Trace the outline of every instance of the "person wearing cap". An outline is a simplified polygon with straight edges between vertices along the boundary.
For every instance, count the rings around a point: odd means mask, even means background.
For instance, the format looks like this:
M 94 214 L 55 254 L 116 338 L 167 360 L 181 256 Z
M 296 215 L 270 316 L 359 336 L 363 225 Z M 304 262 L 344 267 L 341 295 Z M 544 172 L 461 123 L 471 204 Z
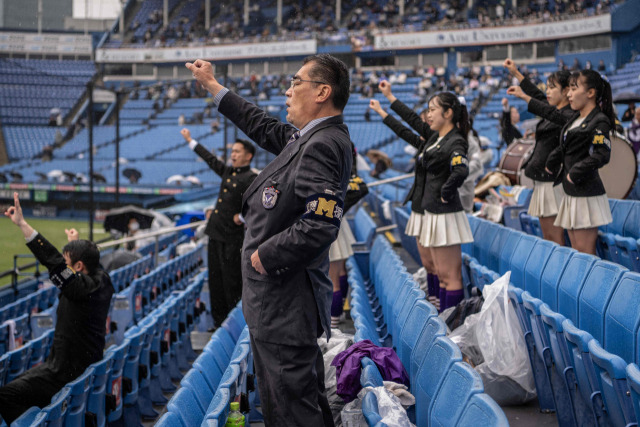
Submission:
M 191 149 L 206 162 L 211 169 L 222 178 L 218 194 L 217 202 L 207 222 L 205 233 L 209 238 L 208 252 L 209 286 L 211 313 L 216 327 L 219 327 L 241 298 L 242 294 L 241 253 L 244 237 L 244 226 L 241 213 L 243 194 L 257 176 L 249 167 L 255 153 L 255 147 L 248 141 L 239 139 L 233 144 L 231 154 L 231 166 L 229 166 L 192 138 L 189 130 L 185 128 L 180 131 Z

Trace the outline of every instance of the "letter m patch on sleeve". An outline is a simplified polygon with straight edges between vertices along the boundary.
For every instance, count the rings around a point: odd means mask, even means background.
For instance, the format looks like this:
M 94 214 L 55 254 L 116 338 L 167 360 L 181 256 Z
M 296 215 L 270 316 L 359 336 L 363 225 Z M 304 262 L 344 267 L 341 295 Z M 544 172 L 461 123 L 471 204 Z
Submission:
M 599 130 L 596 130 L 596 135 L 594 135 L 592 142 L 593 147 L 605 145 L 610 151 L 611 149 L 611 143 L 608 137 Z
M 457 166 L 461 166 L 468 167 L 468 162 L 467 157 L 461 154 L 455 153 L 454 153 L 451 159 L 450 164 L 450 168 L 453 168 Z
M 307 198 L 306 203 L 306 210 L 302 218 L 319 220 L 331 223 L 339 227 L 343 216 L 343 203 L 340 199 L 333 195 L 325 193 L 319 193 Z

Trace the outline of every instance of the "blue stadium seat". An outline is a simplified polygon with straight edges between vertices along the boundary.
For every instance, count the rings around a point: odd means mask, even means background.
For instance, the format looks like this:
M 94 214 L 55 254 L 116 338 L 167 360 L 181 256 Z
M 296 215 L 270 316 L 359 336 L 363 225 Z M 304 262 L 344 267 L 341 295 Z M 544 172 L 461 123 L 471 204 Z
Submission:
M 93 371 L 92 386 L 87 399 L 87 413 L 91 413 L 95 421 L 94 425 L 98 427 L 104 427 L 106 420 L 106 410 L 105 403 L 106 395 L 111 393 L 111 385 L 107 383 L 110 376 L 111 368 L 113 362 L 112 353 L 107 353 L 102 360 L 89 366 Z
M 627 383 L 626 367 L 628 363 L 619 357 L 604 350 L 600 345 L 596 339 L 590 341 L 588 345 L 595 370 L 597 382 L 601 398 L 604 404 L 604 409 L 607 420 L 612 425 L 616 425 L 624 426 L 637 424 L 637 422 Z
M 556 247 L 542 272 L 540 287 L 541 285 L 541 298 L 553 311 L 557 311 L 558 307 L 557 300 L 558 302 L 557 296 L 558 288 L 562 277 L 571 257 L 578 252 L 574 250 L 566 247 Z
M 524 288 L 529 294 L 535 298 L 540 298 L 541 294 L 541 279 L 547 263 L 554 251 L 558 246 L 551 242 L 544 240 L 538 240 L 536 244 L 533 248 L 525 266 L 524 277 Z
M 633 405 L 635 412 L 636 416 L 636 420 L 640 419 L 640 370 L 637 364 L 634 363 L 627 365 L 626 369 L 627 377 L 627 381 L 629 388 Z
M 66 387 L 70 388 L 70 399 L 65 422 L 65 427 L 83 427 L 85 424 L 85 412 L 88 408 L 87 407 L 88 398 L 92 388 L 94 373 L 94 367 L 88 367 L 83 374 L 71 382 L 67 383 Z
M 589 400 L 585 400 L 584 396 L 580 392 L 573 363 L 572 351 L 569 348 L 564 333 L 563 322 L 566 320 L 565 317 L 553 311 L 545 303 L 539 307 L 542 322 L 548 338 L 554 365 L 556 372 L 563 378 L 567 392 L 571 401 L 572 410 L 576 421 L 578 425 L 595 425 L 596 421 Z M 559 411 L 563 411 L 565 408 L 562 404 Z M 567 417 L 571 415 L 561 415 Z
M 39 411 L 32 408 L 25 413 L 10 425 L 18 427 L 37 425 L 35 426 L 47 426 L 56 427 L 65 425 L 66 416 L 71 398 L 70 388 L 65 387 L 53 396 L 49 405 Z
M 200 370 L 196 368 L 192 368 L 183 378 L 180 383 L 181 387 L 185 387 L 191 389 L 198 402 L 203 413 L 206 411 L 214 395 L 214 391 L 209 384 Z
M 510 259 L 508 269 L 511 270 L 511 275 L 510 280 L 513 285 L 521 289 L 525 290 L 525 269 L 530 256 L 539 240 L 536 236 L 523 235 L 520 239 Z
M 477 372 L 467 364 L 463 362 L 456 362 L 447 372 L 431 406 L 431 413 L 429 419 L 430 425 L 451 426 L 456 426 L 459 419 L 469 399 L 473 395 L 484 391 L 482 380 Z
M 212 353 L 210 352 L 202 352 L 195 362 L 192 369 L 197 369 L 203 375 L 211 390 L 216 390 L 218 387 L 224 371 L 219 367 Z
M 4 386 L 5 385 L 5 381 L 6 375 L 9 365 L 9 357 L 7 353 L 0 355 L 0 387 Z
M 633 237 L 626 237 L 614 235 L 615 249 L 617 257 L 616 261 L 622 265 L 633 271 L 640 272 L 640 255 L 638 247 L 638 240 Z M 640 220 L 639 222 L 636 224 L 640 224 Z
M 578 306 L 579 296 L 586 279 L 597 258 L 587 254 L 579 253 L 574 255 L 569 261 L 563 274 L 558 287 L 558 311 L 575 324 L 578 324 Z
M 5 379 L 5 383 L 9 383 L 27 370 L 30 362 L 32 349 L 30 343 L 7 353 L 9 360 L 9 364 Z
M 437 317 L 438 313 L 435 307 L 423 299 L 418 299 L 410 310 L 407 318 L 401 329 L 399 343 L 397 350 L 398 356 L 405 367 L 410 367 L 411 363 L 411 356 L 417 342 L 423 331 L 427 326 L 427 322 L 433 317 Z
M 183 427 L 180 417 L 176 414 L 172 412 L 166 412 L 158 421 L 155 425 L 157 427 Z
M 108 423 L 119 421 L 122 417 L 124 404 L 123 390 L 127 383 L 123 375 L 124 365 L 125 365 L 129 344 L 129 340 L 125 338 L 122 344 L 118 346 L 113 346 L 107 350 L 107 353 L 111 353 L 112 361 L 111 369 L 107 385 L 108 394 L 111 396 L 115 404 L 112 411 L 107 413 L 107 419 Z
M 192 390 L 186 387 L 180 387 L 167 404 L 167 410 L 178 415 L 183 427 L 197 426 L 201 424 L 204 417 L 204 412 L 201 408 Z
M 582 329 L 590 333 L 594 338 L 600 342 L 604 342 L 604 322 L 606 310 L 617 285 L 622 275 L 628 270 L 616 264 L 605 261 L 597 261 L 593 266 L 586 279 L 579 298 L 578 326 Z
M 414 388 L 416 401 L 416 423 L 419 427 L 428 425 L 431 419 L 432 407 L 436 396 L 443 382 L 445 375 L 453 364 L 462 360 L 462 356 L 460 350 L 452 341 L 445 337 L 436 337 L 417 373 L 416 384 Z
M 218 388 L 207 409 L 204 422 L 206 422 L 208 427 L 218 426 L 222 427 L 226 421 L 230 410 L 229 405 L 231 397 L 228 388 Z
M 239 379 L 241 372 L 239 365 L 234 364 L 230 364 L 226 369 L 221 378 L 218 388 L 228 388 L 230 391 L 230 395 L 233 400 L 237 397 L 240 392 L 239 387 Z
M 363 387 L 383 387 L 383 379 L 379 370 L 377 366 L 371 359 L 367 357 L 363 357 L 361 360 L 361 369 L 360 382 Z
M 138 386 L 139 388 L 137 401 L 141 417 L 146 420 L 153 419 L 157 419 L 158 414 L 153 407 L 151 396 L 151 371 L 153 367 L 152 361 L 152 344 L 156 331 L 157 317 L 153 315 L 147 315 L 139 325 L 139 326 L 144 333 L 141 350 L 139 358 L 139 382 Z M 154 356 L 153 360 L 156 361 L 158 357 Z
M 637 309 L 640 305 L 640 273 L 627 272 L 621 278 L 614 292 L 606 312 L 605 321 L 604 347 L 607 351 L 620 357 L 628 363 L 636 362 L 637 364 L 639 355 L 638 347 L 640 343 L 638 339 L 638 334 L 640 323 L 640 310 Z
M 362 400 L 362 412 L 364 417 L 366 421 L 369 426 L 381 427 L 385 427 L 388 425 L 382 422 L 382 417 L 380 414 L 376 395 L 372 391 L 365 394 Z
M 466 405 L 459 420 L 456 425 L 462 427 L 482 426 L 487 427 L 507 427 L 509 423 L 503 411 L 491 397 L 484 393 L 478 393 L 472 395 Z
M 523 236 L 523 234 L 519 232 L 506 229 L 508 233 L 504 242 L 501 247 L 498 270 L 493 270 L 502 275 L 509 271 L 511 267 L 511 259 L 515 252 L 520 240 Z M 497 240 L 499 239 L 495 239 L 494 242 Z
M 126 395 L 123 395 L 124 405 L 123 420 L 126 425 L 134 425 L 139 422 L 141 416 L 138 404 L 139 386 L 139 382 L 140 374 L 139 370 L 140 364 L 140 356 L 146 333 L 146 329 L 135 326 L 125 332 L 125 338 L 129 341 L 129 345 L 123 370 L 123 378 L 127 380 L 129 385 Z
M 423 363 L 429 349 L 434 341 L 438 337 L 442 337 L 446 335 L 446 324 L 436 316 L 428 319 L 424 328 L 421 330 L 417 340 L 414 345 L 411 354 L 411 360 L 409 372 L 411 388 L 412 393 L 414 393 L 418 371 L 420 367 Z

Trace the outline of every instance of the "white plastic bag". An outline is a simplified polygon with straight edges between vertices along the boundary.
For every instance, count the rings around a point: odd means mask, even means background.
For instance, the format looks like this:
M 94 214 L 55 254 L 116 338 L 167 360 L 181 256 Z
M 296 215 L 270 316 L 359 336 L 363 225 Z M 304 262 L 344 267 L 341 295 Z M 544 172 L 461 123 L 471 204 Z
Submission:
M 535 397 L 535 386 L 526 346 L 514 309 L 511 305 L 508 296 L 508 291 L 510 271 L 491 284 L 484 287 L 483 291 L 484 303 L 480 312 L 470 316 L 465 320 L 464 324 L 453 331 L 449 338 L 463 349 L 470 347 L 474 347 L 478 349 L 484 361 L 475 367 L 483 379 L 485 390 L 491 396 L 500 404 L 506 404 L 509 397 L 499 391 L 506 388 L 511 382 L 515 382 L 522 390 L 517 399 L 522 403 Z M 508 403 L 517 403 L 510 400 Z
M 428 292 L 427 273 L 426 268 L 422 267 L 414 273 L 413 276 L 414 279 L 419 286 L 421 290 L 422 290 L 426 293 Z
M 354 335 L 343 333 L 337 329 L 332 329 L 331 334 L 331 338 L 328 342 L 324 334 L 317 341 L 323 355 L 325 371 L 325 387 L 326 393 L 334 419 L 336 427 L 342 426 L 341 419 L 341 412 L 345 406 L 344 401 L 337 393 L 336 367 L 330 364 L 337 355 L 351 346 L 354 342 Z
M 407 414 L 398 397 L 384 387 L 365 387 L 359 392 L 358 397 L 361 400 L 367 392 L 372 392 L 376 395 L 378 406 L 378 411 L 382 419 L 381 422 L 389 426 L 400 427 L 415 427 L 410 421 Z

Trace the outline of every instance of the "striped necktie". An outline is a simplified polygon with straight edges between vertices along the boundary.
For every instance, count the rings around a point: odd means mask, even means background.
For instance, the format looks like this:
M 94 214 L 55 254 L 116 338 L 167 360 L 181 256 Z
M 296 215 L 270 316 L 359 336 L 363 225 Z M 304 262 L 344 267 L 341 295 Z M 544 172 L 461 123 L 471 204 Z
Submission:
M 287 145 L 288 145 L 296 141 L 300 136 L 300 131 L 296 131 L 296 132 L 292 134 L 287 143 Z

